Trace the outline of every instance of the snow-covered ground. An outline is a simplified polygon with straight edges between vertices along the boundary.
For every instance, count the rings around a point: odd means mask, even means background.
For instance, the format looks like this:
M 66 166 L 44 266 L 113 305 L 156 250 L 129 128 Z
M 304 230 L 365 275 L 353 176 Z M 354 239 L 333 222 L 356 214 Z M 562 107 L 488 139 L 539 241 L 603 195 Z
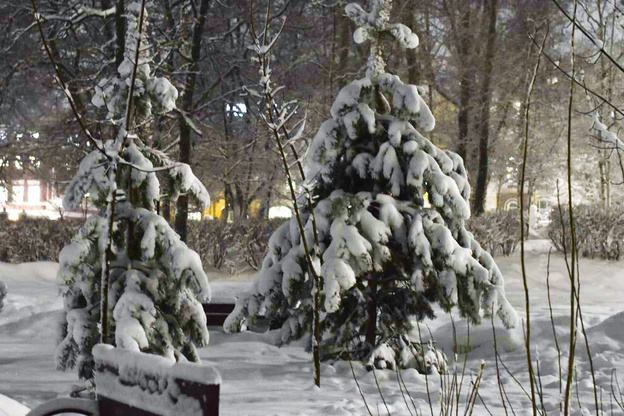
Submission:
M 217 366 L 223 379 L 220 410 L 223 415 L 368 415 L 348 362 L 322 365 L 322 385 L 319 390 L 313 385 L 311 357 L 299 344 L 280 348 L 272 346 L 270 333 L 225 334 L 218 328 L 210 328 L 211 345 L 199 351 L 203 361 Z M 54 280 L 57 265 L 53 263 L 10 265 L 0 263 L 0 279 L 6 283 L 9 289 L 4 310 L 0 314 L 0 415 L 24 415 L 26 410 L 19 402 L 31 408 L 44 401 L 66 394 L 78 380 L 73 373 L 56 372 L 53 358 L 56 341 L 55 329 L 62 305 Z M 612 370 L 616 370 L 622 383 L 624 376 L 624 261 L 614 262 L 580 259 L 581 298 L 594 365 L 605 414 L 624 414 L 610 398 Z M 526 265 L 531 297 L 531 333 L 534 358 L 539 357 L 545 409 L 555 415 L 559 397 L 559 374 L 546 293 L 546 269 L 550 244 L 543 239 L 527 242 Z M 358 363 L 353 363 L 357 380 L 373 414 L 387 414 L 375 381 L 376 376 L 390 413 L 394 415 L 409 415 L 407 404 L 413 410 L 412 402 L 425 414 L 430 414 L 426 385 L 427 381 L 435 412 L 440 399 L 440 379 L 436 376 L 426 378 L 412 370 L 401 370 L 401 374 L 409 395 L 400 388 L 396 373 L 390 370 L 368 372 Z M 485 360 L 485 371 L 474 415 L 505 415 L 495 374 L 491 324 L 487 320 L 478 328 L 471 328 L 469 341 L 465 322 L 454 316 L 458 344 L 466 345 L 468 374 L 461 394 L 467 395 L 471 379 L 476 376 L 481 360 Z M 563 256 L 552 252 L 550 276 L 556 330 L 562 349 L 567 350 L 567 323 L 569 319 L 569 285 Z M 508 332 L 496 323 L 496 333 L 500 353 L 508 370 L 529 390 L 521 328 Z M 520 314 L 524 314 L 524 296 L 519 258 L 518 254 L 508 258 L 496 258 L 505 278 L 508 297 Z M 588 359 L 580 337 L 576 365 L 581 404 L 593 413 L 593 396 L 588 369 Z M 452 359 L 452 323 L 449 317 L 442 315 L 422 328 L 423 338 L 431 332 L 438 343 Z M 529 400 L 501 366 L 503 383 L 517 415 L 525 415 L 530 409 Z M 215 297 L 230 297 L 249 286 L 244 280 L 228 281 L 229 276 L 211 273 L 213 291 Z M 572 414 L 581 414 L 575 396 Z M 459 354 L 460 368 L 464 356 Z

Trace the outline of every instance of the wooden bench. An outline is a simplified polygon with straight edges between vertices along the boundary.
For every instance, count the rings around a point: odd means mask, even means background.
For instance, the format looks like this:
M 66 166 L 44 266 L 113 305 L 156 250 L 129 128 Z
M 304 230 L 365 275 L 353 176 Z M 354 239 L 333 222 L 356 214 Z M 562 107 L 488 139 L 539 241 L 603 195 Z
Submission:
M 234 298 L 213 298 L 210 303 L 205 303 L 202 305 L 207 319 L 207 326 L 222 326 L 226 319 L 229 314 L 234 310 L 236 299 Z
M 202 304 L 207 320 L 207 326 L 217 326 L 222 327 L 227 317 L 235 309 L 236 298 L 227 298 L 213 298 L 211 302 Z M 275 329 L 277 328 L 270 327 L 269 320 L 262 315 L 258 315 L 256 321 L 256 325 L 250 329 L 257 332 L 263 332 L 269 329 Z
M 49 416 L 72 412 L 88 416 L 219 416 L 219 392 L 221 380 L 220 376 L 214 367 L 185 362 L 174 363 L 169 359 L 159 356 L 115 348 L 109 345 L 99 344 L 93 348 L 96 370 L 95 376 L 97 393 L 97 400 L 73 398 L 56 399 L 43 404 L 30 412 L 27 416 Z

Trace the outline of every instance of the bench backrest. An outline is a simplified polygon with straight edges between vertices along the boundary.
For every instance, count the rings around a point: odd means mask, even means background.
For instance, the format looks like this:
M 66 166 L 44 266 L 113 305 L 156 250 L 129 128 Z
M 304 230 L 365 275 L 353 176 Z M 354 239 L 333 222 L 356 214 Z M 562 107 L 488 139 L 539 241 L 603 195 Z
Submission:
M 164 357 L 115 348 L 109 345 L 97 344 L 93 350 L 96 366 L 96 387 L 98 404 L 100 415 L 121 416 L 129 415 L 144 416 L 158 415 L 163 416 L 173 415 L 198 416 L 219 416 L 219 391 L 221 380 L 219 373 L 213 367 L 187 362 L 175 362 Z

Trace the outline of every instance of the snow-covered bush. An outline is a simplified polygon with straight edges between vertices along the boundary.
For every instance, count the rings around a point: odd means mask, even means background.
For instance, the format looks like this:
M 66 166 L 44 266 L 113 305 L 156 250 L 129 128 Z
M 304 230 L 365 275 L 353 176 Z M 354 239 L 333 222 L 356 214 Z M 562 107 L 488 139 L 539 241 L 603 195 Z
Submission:
M 366 366 L 369 371 L 375 368 L 396 370 L 398 365 L 399 368 L 414 368 L 421 374 L 441 374 L 447 372 L 448 361 L 446 356 L 442 351 L 437 349 L 432 339 L 425 344 L 411 340 L 408 336 L 403 335 L 394 337 L 388 342 L 380 345 L 372 351 L 368 358 Z
M 0 282 L 0 313 L 3 309 L 4 305 L 4 300 L 7 294 L 7 287 L 5 283 L 1 281 Z
M 385 72 L 381 39 L 394 37 L 403 48 L 414 48 L 419 40 L 405 25 L 388 23 L 390 0 L 372 0 L 370 14 L 352 2 L 345 11 L 359 26 L 354 35 L 355 42 L 372 41 L 366 77 L 352 82 L 342 89 L 331 108 L 331 117 L 321 125 L 311 145 L 306 162 L 306 189 L 312 194 L 312 207 L 300 205 L 304 224 L 304 236 L 300 234 L 296 217 L 282 225 L 269 239 L 269 252 L 251 292 L 241 298 L 224 325 L 225 331 L 240 331 L 262 311 L 273 322 L 282 322 L 278 341 L 285 343 L 304 337 L 311 347 L 314 283 L 309 269 L 313 266 L 322 279 L 322 300 L 321 321 L 323 358 L 348 357 L 365 360 L 375 357 L 374 364 L 384 368 L 404 364 L 396 357 L 402 357 L 408 344 L 397 340 L 412 333 L 414 321 L 435 316 L 431 305 L 436 302 L 448 311 L 455 307 L 472 322 L 479 322 L 483 313 L 495 312 L 508 327 L 516 324 L 516 314 L 505 297 L 503 277 L 492 258 L 465 228 L 464 221 L 470 217 L 469 202 L 470 191 L 462 159 L 453 152 L 441 150 L 419 132 L 432 130 L 436 121 L 415 85 L 404 84 L 398 76 Z M 314 264 L 307 264 L 303 238 L 309 245 Z
M 71 220 L 52 220 L 45 218 L 23 217 L 16 221 L 10 221 L 6 219 L 0 219 L 0 261 L 14 263 L 42 261 L 57 261 L 60 251 L 76 232 L 80 226 L 80 222 Z
M 607 260 L 620 260 L 624 252 L 624 213 L 619 207 L 608 209 L 598 205 L 580 205 L 574 208 L 574 219 L 578 252 L 584 257 L 599 258 Z M 556 249 L 560 251 L 564 251 L 564 244 L 568 253 L 571 246 L 569 213 L 568 208 L 562 207 L 561 212 L 556 208 L 551 211 L 551 223 L 548 229 L 548 235 Z M 563 240 L 564 230 L 566 238 Z
M 205 266 L 209 265 L 220 270 L 228 265 L 232 260 L 228 255 L 234 245 L 234 236 L 232 233 L 232 224 L 216 220 L 203 220 L 199 222 L 189 222 L 188 227 L 188 244 L 193 250 L 197 252 Z
M 161 197 L 157 170 L 168 176 L 174 194 L 183 192 L 196 196 L 203 210 L 210 203 L 207 191 L 193 174 L 189 166 L 171 161 L 165 154 L 151 148 L 136 134 L 134 125 L 148 124 L 152 110 L 170 111 L 174 106 L 178 91 L 165 79 L 152 77 L 145 30 L 141 30 L 140 16 L 144 16 L 143 28 L 147 25 L 147 15 L 137 1 L 126 5 L 127 26 L 124 62 L 118 67 L 118 75 L 100 83 L 92 102 L 106 113 L 107 120 L 115 127 L 117 135 L 104 141 L 92 140 L 93 151 L 82 160 L 77 175 L 67 188 L 63 204 L 66 209 L 74 209 L 79 206 L 84 195 L 89 193 L 100 213 L 89 218 L 72 240 L 60 253 L 58 277 L 64 299 L 65 311 L 56 358 L 58 368 L 64 370 L 77 366 L 80 378 L 92 378 L 94 367 L 92 348 L 98 342 L 112 344 L 120 348 L 162 355 L 172 360 L 184 357 L 198 362 L 196 347 L 208 345 L 208 335 L 205 315 L 201 303 L 210 300 L 210 289 L 199 256 L 187 247 L 164 219 L 154 212 L 155 202 Z M 132 95 L 134 104 L 129 112 L 121 103 L 130 103 L 127 95 Z M 138 60 L 137 77 L 133 78 L 132 65 Z
M 268 247 L 268 241 L 271 235 L 284 221 L 283 219 L 273 219 L 252 218 L 237 220 L 234 224 L 216 220 L 207 220 L 189 223 L 188 246 L 198 253 L 204 265 L 209 265 L 219 270 L 224 269 L 234 272 L 246 267 L 250 267 L 255 270 L 259 269 Z
M 477 217 L 471 217 L 466 222 L 466 228 L 470 230 L 481 246 L 494 256 L 500 255 L 509 256 L 515 252 L 520 242 L 520 218 L 519 211 L 497 211 L 495 212 L 487 212 Z

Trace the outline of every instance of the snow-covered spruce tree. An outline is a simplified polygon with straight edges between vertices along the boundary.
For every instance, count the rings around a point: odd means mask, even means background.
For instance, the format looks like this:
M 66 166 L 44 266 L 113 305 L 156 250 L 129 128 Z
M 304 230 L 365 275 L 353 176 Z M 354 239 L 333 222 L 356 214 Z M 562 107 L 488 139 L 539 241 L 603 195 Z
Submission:
M 103 141 L 92 138 L 93 151 L 81 161 L 77 175 L 68 187 L 63 203 L 67 210 L 77 208 L 85 194 L 89 193 L 100 212 L 89 218 L 73 239 L 61 252 L 59 278 L 65 305 L 65 311 L 56 358 L 58 369 L 65 370 L 77 366 L 80 378 L 89 379 L 93 373 L 92 346 L 101 341 L 121 348 L 163 355 L 172 359 L 186 358 L 198 362 L 196 347 L 208 344 L 206 320 L 201 303 L 210 298 L 210 288 L 198 255 L 187 247 L 164 219 L 154 212 L 155 203 L 160 197 L 159 181 L 155 172 L 161 172 L 170 178 L 175 192 L 193 194 L 204 208 L 210 204 L 209 195 L 187 165 L 173 162 L 165 154 L 149 147 L 147 140 L 134 133 L 138 124 L 146 124 L 153 111 L 167 112 L 174 108 L 178 92 L 169 80 L 152 76 L 145 32 L 147 16 L 144 4 L 133 2 L 125 7 L 127 27 L 124 58 L 116 76 L 99 83 L 91 103 L 106 112 L 106 120 L 115 127 L 116 136 Z
M 346 14 L 359 25 L 353 37 L 357 43 L 371 42 L 366 77 L 352 82 L 341 90 L 331 109 L 331 118 L 322 124 L 309 149 L 305 189 L 313 194 L 313 216 L 306 205 L 299 206 L 306 223 L 304 239 L 314 248 L 313 217 L 317 224 L 320 258 L 314 266 L 323 280 L 322 346 L 323 358 L 348 357 L 366 360 L 380 367 L 418 366 L 409 335 L 416 320 L 435 316 L 431 305 L 436 302 L 448 311 L 457 306 L 461 315 L 477 324 L 483 314 L 496 313 L 508 328 L 516 324 L 516 313 L 505 298 L 503 277 L 491 256 L 483 250 L 463 225 L 469 214 L 469 187 L 462 159 L 454 153 L 439 149 L 419 133 L 434 129 L 434 118 L 415 86 L 404 84 L 398 76 L 386 73 L 381 40 L 394 38 L 404 48 L 416 48 L 419 39 L 405 25 L 388 23 L 391 0 L 369 0 L 369 14 L 354 2 L 346 7 Z M 312 299 L 313 282 L 309 275 L 301 236 L 295 219 L 291 219 L 273 234 L 269 242 L 269 252 L 251 292 L 242 297 L 224 325 L 227 331 L 240 331 L 263 310 L 274 326 L 280 326 L 279 339 L 284 343 L 306 336 L 311 346 Z

